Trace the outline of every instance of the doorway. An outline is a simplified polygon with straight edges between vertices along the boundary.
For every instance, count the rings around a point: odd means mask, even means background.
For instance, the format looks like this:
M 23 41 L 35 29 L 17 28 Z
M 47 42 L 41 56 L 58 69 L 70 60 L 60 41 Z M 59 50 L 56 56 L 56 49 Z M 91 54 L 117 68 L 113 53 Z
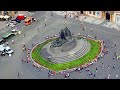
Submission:
M 106 20 L 110 21 L 110 13 L 108 11 L 106 14 Z
M 83 14 L 83 11 L 81 11 L 81 14 Z

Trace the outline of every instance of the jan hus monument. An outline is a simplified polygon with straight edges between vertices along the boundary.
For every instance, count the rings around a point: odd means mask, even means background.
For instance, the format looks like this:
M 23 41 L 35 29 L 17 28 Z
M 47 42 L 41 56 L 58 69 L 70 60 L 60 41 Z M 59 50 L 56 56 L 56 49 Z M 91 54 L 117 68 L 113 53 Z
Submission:
M 65 52 L 70 50 L 74 48 L 75 47 L 77 42 L 76 41 L 75 37 L 73 37 L 69 29 L 66 27 L 65 29 L 61 29 L 61 32 L 58 34 L 60 34 L 58 38 L 54 41 L 52 42 L 50 48 L 51 52 L 56 53 Z

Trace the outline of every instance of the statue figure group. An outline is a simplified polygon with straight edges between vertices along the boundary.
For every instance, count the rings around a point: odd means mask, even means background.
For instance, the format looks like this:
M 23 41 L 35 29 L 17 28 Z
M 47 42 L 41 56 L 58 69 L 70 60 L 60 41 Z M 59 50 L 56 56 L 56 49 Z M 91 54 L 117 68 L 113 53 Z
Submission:
M 66 25 L 66 28 L 61 30 L 59 38 L 52 43 L 51 46 L 55 47 L 59 47 L 66 43 L 67 42 L 71 39 L 72 39 L 72 36 L 70 31 L 67 27 Z

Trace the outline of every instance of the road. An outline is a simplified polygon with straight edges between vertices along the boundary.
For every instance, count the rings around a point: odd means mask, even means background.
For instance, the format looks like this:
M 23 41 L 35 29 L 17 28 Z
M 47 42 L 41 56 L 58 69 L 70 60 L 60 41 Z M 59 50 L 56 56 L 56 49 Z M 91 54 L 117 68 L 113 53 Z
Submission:
M 97 39 L 102 39 L 106 42 L 105 43 L 109 50 L 109 53 L 103 57 L 103 58 L 93 65 L 87 68 L 89 68 L 91 72 L 95 73 L 97 79 L 104 79 L 108 74 L 112 75 L 109 77 L 114 79 L 117 72 L 120 76 L 120 64 L 119 66 L 120 61 L 118 60 L 113 60 L 112 57 L 115 52 L 118 52 L 116 53 L 120 54 L 120 41 L 119 43 L 120 37 L 120 32 L 116 30 L 112 29 L 109 29 L 98 25 L 94 25 L 87 23 L 84 22 L 84 27 L 85 25 L 86 29 L 84 32 L 80 26 L 80 21 L 72 19 L 66 19 L 67 23 L 65 26 L 64 23 L 65 19 L 62 17 L 54 14 L 52 17 L 50 14 L 50 12 L 42 12 L 38 11 L 33 17 L 34 17 L 37 19 L 39 19 L 38 22 L 33 23 L 29 26 L 28 27 L 24 26 L 23 30 L 21 35 L 18 35 L 12 39 L 15 41 L 15 44 L 12 44 L 10 39 L 9 43 L 10 47 L 14 50 L 14 53 L 11 58 L 7 56 L 3 57 L 0 56 L 0 78 L 3 79 L 15 79 L 19 78 L 17 76 L 18 72 L 22 72 L 24 74 L 19 76 L 22 79 L 48 79 L 48 73 L 47 69 L 45 72 L 44 70 L 40 71 L 36 68 L 32 66 L 32 62 L 28 63 L 22 63 L 21 61 L 22 59 L 26 59 L 27 53 L 22 51 L 22 43 L 25 43 L 26 46 L 31 48 L 33 43 L 35 43 L 34 44 L 43 42 L 46 36 L 52 36 L 59 33 L 61 30 L 62 29 L 67 25 L 71 32 L 76 34 L 79 33 L 88 34 L 94 37 L 95 36 L 97 36 Z M 80 72 L 75 71 L 71 73 L 70 74 L 70 78 L 81 79 L 91 79 L 93 78 L 89 76 L 85 69 L 84 69 Z M 49 77 L 49 79 L 63 79 L 63 77 L 59 74 L 56 76 Z M 113 44 L 117 44 L 117 48 L 111 48 L 111 44 L 112 46 Z M 104 69 L 101 68 L 101 64 L 104 63 Z M 44 25 L 44 21 L 46 18 L 46 28 Z M 95 68 L 97 67 L 98 68 L 98 72 L 95 72 Z M 115 63 L 116 67 L 115 69 L 112 68 Z M 110 69 L 107 68 L 108 65 L 110 65 Z M 91 33 L 90 29 L 93 28 L 93 30 Z M 23 37 L 23 34 L 25 34 L 25 37 Z M 40 29 L 38 32 L 38 28 Z M 22 24 L 21 27 L 23 27 Z
M 9 27 L 6 25 L 7 26 L 1 29 L 0 30 L 0 37 L 2 37 L 2 35 L 9 31 L 10 31 L 15 28 L 18 27 L 19 29 L 23 29 L 25 26 L 24 25 L 24 21 L 20 22 L 22 23 L 18 23 L 15 27 Z M 45 12 L 46 11 L 36 11 L 35 14 L 32 15 L 32 17 L 36 18 L 34 19 L 39 19 Z

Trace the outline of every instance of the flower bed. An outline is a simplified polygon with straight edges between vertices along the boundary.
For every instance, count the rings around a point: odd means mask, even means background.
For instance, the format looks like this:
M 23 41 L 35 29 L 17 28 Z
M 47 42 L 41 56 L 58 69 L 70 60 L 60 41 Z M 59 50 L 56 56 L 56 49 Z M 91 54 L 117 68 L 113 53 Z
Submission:
M 76 60 L 60 64 L 56 64 L 54 63 L 48 62 L 40 55 L 40 51 L 44 45 L 45 45 L 50 42 L 54 40 L 55 39 L 49 39 L 42 43 L 37 45 L 32 51 L 31 54 L 32 59 L 40 65 L 40 66 L 44 66 L 44 67 L 54 71 L 58 71 L 56 72 L 63 70 L 63 71 L 66 70 L 71 70 L 72 72 L 72 69 L 76 69 L 75 68 L 80 66 L 81 67 L 83 68 L 88 66 L 92 64 L 98 60 L 96 59 L 99 54 L 101 53 L 101 48 L 102 50 L 101 45 L 102 45 L 100 41 L 89 39 L 86 40 L 91 44 L 91 47 L 88 53 L 82 57 Z

